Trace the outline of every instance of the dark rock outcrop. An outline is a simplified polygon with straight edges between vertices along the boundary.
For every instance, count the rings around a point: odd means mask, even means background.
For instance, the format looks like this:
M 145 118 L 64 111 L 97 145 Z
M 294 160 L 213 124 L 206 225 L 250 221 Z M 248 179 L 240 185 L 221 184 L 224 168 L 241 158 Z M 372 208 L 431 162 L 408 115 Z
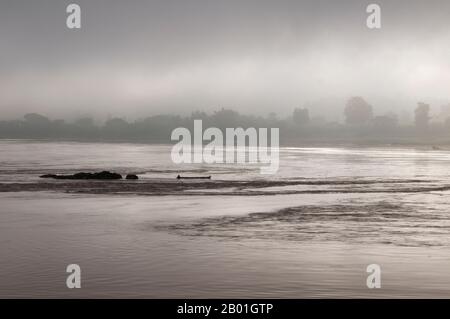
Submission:
M 127 176 L 126 174 L 126 179 L 129 180 L 137 180 L 139 179 L 137 175 L 133 174 L 128 174 Z
M 46 174 L 39 177 L 41 178 L 48 178 L 66 180 L 115 180 L 122 179 L 122 176 L 120 174 L 107 171 L 101 171 L 103 172 L 92 173 L 88 173 L 82 172 L 71 175 L 66 175 Z
M 58 176 L 55 174 L 44 174 L 46 175 L 41 175 L 40 178 L 52 178 L 56 179 Z

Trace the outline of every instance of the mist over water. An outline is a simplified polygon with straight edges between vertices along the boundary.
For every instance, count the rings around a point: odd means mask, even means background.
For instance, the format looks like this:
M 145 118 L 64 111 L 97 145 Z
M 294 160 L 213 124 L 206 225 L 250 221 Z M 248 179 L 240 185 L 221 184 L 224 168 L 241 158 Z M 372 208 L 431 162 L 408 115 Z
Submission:
M 0 85 L 0 106 L 4 120 L 16 118 L 33 111 L 55 118 L 72 119 L 90 115 L 102 121 L 115 116 L 132 120 L 166 112 L 185 115 L 195 110 L 211 111 L 221 107 L 234 108 L 243 113 L 263 115 L 276 111 L 280 117 L 290 114 L 294 107 L 309 106 L 314 115 L 326 115 L 330 121 L 341 120 L 341 108 L 350 96 L 364 96 L 382 112 L 411 112 L 418 101 L 425 100 L 439 110 L 440 106 L 448 103 L 449 63 L 449 3 L 445 1 L 378 0 L 382 10 L 382 29 L 370 30 L 366 25 L 368 3 L 355 0 L 332 1 L 314 0 L 291 1 L 241 0 L 207 2 L 202 0 L 180 1 L 153 1 L 77 0 L 82 10 L 82 28 L 76 31 L 67 29 L 65 24 L 67 3 L 54 0 L 32 2 L 19 0 L 0 4 L 0 46 L 2 50 Z

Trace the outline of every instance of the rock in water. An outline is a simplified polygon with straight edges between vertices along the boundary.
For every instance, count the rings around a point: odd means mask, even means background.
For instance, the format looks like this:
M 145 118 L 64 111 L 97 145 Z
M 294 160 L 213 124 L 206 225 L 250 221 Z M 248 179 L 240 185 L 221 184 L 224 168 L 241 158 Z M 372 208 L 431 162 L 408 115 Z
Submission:
M 94 173 L 93 175 L 93 179 L 109 180 L 122 179 L 122 177 L 121 175 L 117 173 L 113 173 L 108 171 L 104 171 L 99 173 Z
M 101 171 L 103 172 L 92 173 L 88 173 L 82 172 L 71 175 L 66 175 L 46 174 L 39 177 L 41 178 L 51 178 L 55 179 L 74 180 L 113 180 L 122 179 L 122 176 L 120 174 L 107 171 Z
M 65 177 L 68 177 L 66 178 L 79 180 L 86 179 L 93 179 L 93 174 L 91 173 L 87 173 L 81 172 L 70 176 L 70 175 Z M 62 177 L 64 178 L 64 176 L 59 176 Z
M 40 178 L 52 178 L 56 179 L 57 177 L 57 175 L 55 174 L 43 174 L 45 175 L 41 175 Z
M 126 179 L 129 180 L 138 180 L 138 176 L 134 174 L 128 174 L 127 176 L 126 174 Z

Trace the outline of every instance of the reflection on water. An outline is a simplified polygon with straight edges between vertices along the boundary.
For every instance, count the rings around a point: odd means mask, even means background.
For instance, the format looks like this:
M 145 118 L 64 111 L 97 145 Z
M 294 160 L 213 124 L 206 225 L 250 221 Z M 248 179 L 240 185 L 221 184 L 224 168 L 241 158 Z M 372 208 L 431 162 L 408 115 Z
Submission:
M 290 297 L 450 297 L 450 227 L 448 194 L 450 189 L 448 170 L 450 152 L 394 148 L 287 148 L 282 150 L 279 175 L 261 178 L 258 167 L 225 165 L 221 166 L 193 165 L 180 167 L 170 163 L 170 147 L 126 144 L 47 143 L 0 141 L 0 252 L 0 297 Z M 36 177 L 42 173 L 69 173 L 105 169 L 124 173 L 134 172 L 140 174 L 139 182 L 43 181 Z M 82 290 L 65 289 L 65 266 L 77 262 L 82 268 Z M 382 290 L 366 289 L 366 265 L 378 263 L 382 269 Z M 181 171 L 185 173 L 214 175 L 211 182 L 179 182 L 173 178 Z

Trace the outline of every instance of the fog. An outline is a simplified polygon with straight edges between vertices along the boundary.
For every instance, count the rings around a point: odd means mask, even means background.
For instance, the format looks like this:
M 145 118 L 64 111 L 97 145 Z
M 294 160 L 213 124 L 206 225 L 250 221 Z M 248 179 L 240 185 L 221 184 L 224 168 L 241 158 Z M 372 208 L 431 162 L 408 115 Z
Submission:
M 265 115 L 271 111 L 283 116 L 291 114 L 295 107 L 307 107 L 312 115 L 324 115 L 330 120 L 341 121 L 345 102 L 351 96 L 363 96 L 380 114 L 391 111 L 398 113 L 413 111 L 419 101 L 427 102 L 436 110 L 450 100 L 450 1 L 373 1 L 381 6 L 382 29 L 372 30 L 366 27 L 368 1 L 265 1 L 227 0 L 151 1 L 75 0 L 81 7 L 81 30 L 71 30 L 66 27 L 66 1 L 46 0 L 32 2 L 19 0 L 0 3 L 0 99 L 1 119 L 19 118 L 25 113 L 34 112 L 55 118 L 72 119 L 83 116 L 92 116 L 101 119 L 120 117 L 130 120 L 163 113 L 188 114 L 196 109 L 209 112 L 222 107 L 234 109 L 243 114 Z

